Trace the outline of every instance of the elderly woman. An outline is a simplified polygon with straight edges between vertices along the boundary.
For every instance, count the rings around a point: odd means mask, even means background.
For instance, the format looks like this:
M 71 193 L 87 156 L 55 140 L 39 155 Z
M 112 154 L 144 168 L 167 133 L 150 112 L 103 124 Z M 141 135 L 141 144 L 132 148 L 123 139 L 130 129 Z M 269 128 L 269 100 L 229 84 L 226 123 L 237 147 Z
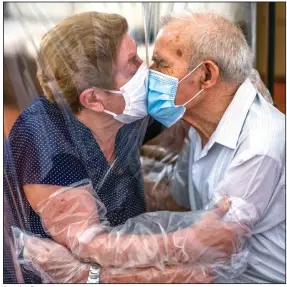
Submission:
M 125 223 L 129 219 L 146 212 L 142 173 L 140 169 L 139 148 L 143 140 L 142 134 L 148 123 L 146 103 L 146 82 L 148 74 L 148 68 L 138 56 L 135 43 L 128 34 L 128 26 L 126 20 L 118 15 L 89 12 L 72 16 L 63 21 L 46 34 L 42 40 L 38 60 L 38 78 L 46 96 L 35 101 L 17 120 L 8 139 L 9 152 L 5 166 L 10 172 L 15 169 L 22 198 L 16 200 L 20 210 L 23 199 L 24 208 L 21 212 L 26 230 L 44 237 L 51 237 L 57 242 L 71 250 L 79 259 L 99 264 L 105 268 L 97 269 L 102 274 L 111 267 L 143 267 L 156 266 L 158 262 L 165 263 L 186 262 L 186 257 L 195 259 L 201 256 L 200 246 L 217 248 L 225 254 L 233 251 L 234 234 L 226 223 L 222 223 L 216 216 L 226 213 L 226 206 L 216 209 L 200 224 L 188 228 L 183 232 L 167 234 L 149 235 L 122 234 L 121 229 L 115 227 Z M 99 203 L 103 203 L 106 209 L 105 218 L 109 227 L 108 232 L 93 230 L 83 242 L 81 234 L 99 224 L 101 220 Z M 197 268 L 189 267 L 187 282 L 206 282 L 209 278 L 201 267 L 198 272 L 203 276 L 194 275 Z M 66 282 L 81 282 L 87 280 L 85 273 L 75 278 L 70 277 Z M 177 266 L 167 270 L 170 275 L 178 272 Z M 148 246 L 147 255 L 142 257 L 143 246 Z M 82 187 L 84 179 L 89 179 L 90 185 Z M 67 192 L 58 192 L 64 187 L 73 187 Z M 155 219 L 155 224 L 163 231 L 163 226 Z M 136 275 L 131 277 L 127 282 L 135 282 Z M 179 247 L 175 242 L 176 238 L 182 242 Z M 160 273 L 154 272 L 154 282 Z M 147 227 L 144 219 L 139 225 Z M 110 282 L 109 275 L 104 282 Z M 58 260 L 62 256 L 59 252 Z M 211 224 L 205 225 L 208 220 Z

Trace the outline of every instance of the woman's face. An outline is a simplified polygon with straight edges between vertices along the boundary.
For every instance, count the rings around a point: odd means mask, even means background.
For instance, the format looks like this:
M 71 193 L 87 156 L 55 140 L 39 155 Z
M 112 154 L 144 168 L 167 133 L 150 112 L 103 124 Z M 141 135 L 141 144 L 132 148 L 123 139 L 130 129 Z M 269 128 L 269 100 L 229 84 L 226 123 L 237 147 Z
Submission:
M 137 51 L 137 47 L 134 41 L 130 36 L 128 33 L 124 35 L 118 50 L 117 57 L 117 59 L 115 69 L 115 77 L 114 75 L 115 89 L 117 90 L 128 82 L 135 74 L 142 63 L 144 61 L 138 56 Z
M 114 86 L 113 90 L 118 90 L 128 82 L 135 74 L 142 63 L 142 59 L 137 55 L 137 47 L 134 41 L 127 32 L 123 37 L 123 38 L 118 49 L 117 55 L 117 59 L 114 70 L 115 72 L 114 78 L 114 82 L 115 86 Z M 125 108 L 125 102 L 124 97 L 110 93 L 103 101 L 104 101 L 106 109 L 114 112 L 117 114 L 122 114 Z
M 139 57 L 137 54 L 137 47 L 133 39 L 132 39 L 127 32 L 123 37 L 123 38 L 118 48 L 117 55 L 117 59 L 114 70 L 115 71 L 114 78 L 114 86 L 112 90 L 118 90 L 128 82 L 135 74 L 143 61 Z M 81 103 L 86 107 L 97 112 L 102 112 L 104 108 L 109 111 L 113 112 L 117 114 L 122 114 L 125 108 L 125 101 L 123 96 L 116 94 L 104 92 L 106 91 L 99 89 L 98 88 L 96 96 L 96 101 L 93 97 L 93 93 L 88 92 L 91 98 L 89 101 L 85 100 L 85 97 L 81 95 Z M 97 102 L 100 105 L 96 105 Z

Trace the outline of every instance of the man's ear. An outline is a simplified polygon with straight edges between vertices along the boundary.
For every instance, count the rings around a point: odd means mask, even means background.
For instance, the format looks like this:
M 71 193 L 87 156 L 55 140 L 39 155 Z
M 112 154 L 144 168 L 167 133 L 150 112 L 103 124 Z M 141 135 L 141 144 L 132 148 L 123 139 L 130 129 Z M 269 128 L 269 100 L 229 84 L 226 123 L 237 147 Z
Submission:
M 204 73 L 201 78 L 201 82 L 203 90 L 204 89 L 208 89 L 214 87 L 217 82 L 218 82 L 219 76 L 219 69 L 217 65 L 212 61 L 205 61 L 203 65 Z
M 104 110 L 104 106 L 100 98 L 97 94 L 97 90 L 92 88 L 91 88 L 84 90 L 81 94 L 79 100 L 80 98 L 80 101 L 81 105 L 88 109 L 92 110 L 96 112 L 103 112 Z

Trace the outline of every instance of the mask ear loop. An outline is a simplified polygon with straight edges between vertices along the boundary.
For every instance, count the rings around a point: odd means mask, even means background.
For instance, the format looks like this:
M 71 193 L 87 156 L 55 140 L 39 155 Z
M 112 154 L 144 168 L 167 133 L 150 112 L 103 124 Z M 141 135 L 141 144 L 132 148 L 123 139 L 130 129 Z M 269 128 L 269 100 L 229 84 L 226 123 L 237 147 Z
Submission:
M 107 114 L 111 115 L 111 116 L 115 117 L 118 115 L 114 113 L 105 109 L 103 111 Z
M 105 109 L 103 111 L 107 114 L 111 115 L 111 116 L 115 117 L 118 115 L 114 113 Z M 117 94 L 121 94 L 121 92 L 119 91 L 112 91 L 104 89 L 102 89 L 102 90 L 113 93 Z M 95 91 L 95 90 L 93 90 L 93 95 Z M 95 89 L 95 87 L 93 88 Z
M 102 89 L 102 90 L 115 94 L 122 95 L 122 92 L 120 91 L 110 90 Z M 104 110 L 105 113 L 110 115 L 114 117 L 114 119 L 117 115 L 117 114 L 112 112 L 105 109 Z
M 199 64 L 192 70 L 183 78 L 177 83 L 180 83 L 181 82 L 186 78 L 192 73 L 200 66 L 204 63 L 202 62 Z M 198 96 L 204 89 L 201 89 L 198 93 L 184 104 L 181 106 L 185 106 Z
M 121 91 L 111 90 L 101 89 L 107 92 L 109 92 L 115 94 L 122 94 L 122 92 Z
M 122 92 L 121 91 L 111 90 L 101 88 L 93 87 L 91 88 L 95 89 L 93 91 L 94 94 L 95 90 L 96 89 L 100 89 L 104 91 L 116 94 L 122 94 Z
M 201 89 L 198 93 L 184 104 L 182 105 L 185 106 L 199 95 L 204 89 Z
M 186 78 L 192 73 L 201 65 L 202 65 L 203 62 L 202 62 L 198 65 L 191 71 L 178 82 L 179 84 L 181 82 Z

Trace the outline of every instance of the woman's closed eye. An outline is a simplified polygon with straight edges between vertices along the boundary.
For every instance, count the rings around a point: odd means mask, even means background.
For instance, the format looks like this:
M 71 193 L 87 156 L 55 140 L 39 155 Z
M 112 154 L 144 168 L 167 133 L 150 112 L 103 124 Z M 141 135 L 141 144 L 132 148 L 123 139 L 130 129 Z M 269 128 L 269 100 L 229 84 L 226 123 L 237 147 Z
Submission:
M 136 73 L 142 62 L 140 58 L 139 59 L 138 55 L 135 55 L 135 56 L 129 59 L 128 66 L 129 74 L 133 76 Z

